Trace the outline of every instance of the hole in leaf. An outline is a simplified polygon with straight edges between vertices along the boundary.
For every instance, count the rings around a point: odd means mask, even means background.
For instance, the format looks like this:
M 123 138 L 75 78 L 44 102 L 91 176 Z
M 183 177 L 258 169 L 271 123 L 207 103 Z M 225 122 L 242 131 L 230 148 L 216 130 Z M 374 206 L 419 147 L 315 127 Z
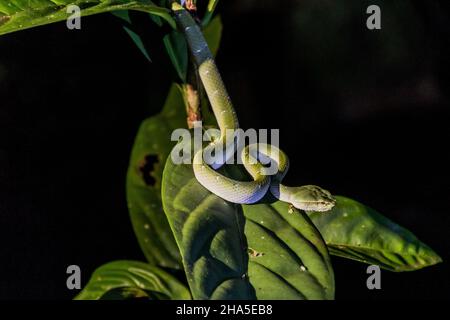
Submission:
M 145 157 L 139 167 L 139 170 L 144 181 L 147 186 L 153 186 L 156 184 L 156 180 L 153 174 L 155 170 L 155 166 L 159 163 L 158 155 L 154 154 L 150 154 L 146 156 Z

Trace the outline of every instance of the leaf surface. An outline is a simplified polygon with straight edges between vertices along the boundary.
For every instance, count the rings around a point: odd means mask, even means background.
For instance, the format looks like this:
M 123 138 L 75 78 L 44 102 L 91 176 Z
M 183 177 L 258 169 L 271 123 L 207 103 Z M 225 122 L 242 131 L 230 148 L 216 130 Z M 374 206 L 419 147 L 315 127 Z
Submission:
M 290 212 L 287 204 L 279 202 L 243 206 L 228 202 L 211 193 L 198 183 L 189 164 L 175 165 L 169 157 L 163 175 L 163 204 L 182 255 L 185 271 L 194 299 L 332 299 L 334 295 L 334 278 L 326 246 L 317 230 L 306 215 L 297 211 Z M 239 167 L 227 168 L 227 174 L 241 175 Z
M 98 268 L 92 275 L 88 283 L 83 289 L 74 299 L 79 300 L 118 299 L 135 298 L 168 299 L 177 299 L 186 300 L 190 299 L 190 294 L 187 288 L 171 275 L 159 268 L 145 263 L 134 261 L 121 260 L 108 263 Z
M 370 264 L 375 264 L 385 269 L 393 271 L 412 271 L 436 264 L 443 260 L 430 248 L 409 231 L 393 222 L 372 209 L 354 200 L 337 195 L 337 204 L 331 211 L 326 213 L 312 212 L 308 213 L 310 218 L 319 230 L 327 243 L 331 254 Z
M 119 10 L 133 10 L 146 12 L 160 17 L 167 21 L 175 29 L 175 22 L 171 16 L 168 9 L 156 6 L 152 1 L 146 0 L 0 0 L 0 35 L 21 30 L 38 26 L 66 20 L 73 15 L 73 11 L 68 10 L 68 6 L 75 5 L 80 8 L 82 17 L 90 15 Z
M 161 195 L 161 181 L 164 165 L 172 147 L 176 142 L 171 141 L 172 130 L 186 126 L 185 109 L 182 94 L 178 86 L 172 85 L 163 110 L 157 115 L 146 119 L 140 126 L 131 154 L 126 183 L 127 199 L 132 224 L 140 246 L 149 262 L 164 267 L 181 269 L 181 258 L 171 230 L 166 217 L 162 208 Z

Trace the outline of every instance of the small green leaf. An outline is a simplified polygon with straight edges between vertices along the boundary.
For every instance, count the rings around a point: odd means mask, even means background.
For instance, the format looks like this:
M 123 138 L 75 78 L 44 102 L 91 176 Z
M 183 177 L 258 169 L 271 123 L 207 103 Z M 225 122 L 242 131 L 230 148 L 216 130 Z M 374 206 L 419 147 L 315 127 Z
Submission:
M 121 19 L 126 22 L 126 23 L 131 24 L 131 20 L 129 16 L 129 11 L 127 10 L 119 10 L 111 12 L 113 15 Z
M 206 41 L 213 55 L 215 56 L 218 52 L 221 41 L 223 28 L 222 21 L 220 16 L 216 16 L 203 30 L 203 33 Z
M 92 275 L 88 283 L 83 289 L 74 299 L 79 300 L 116 299 L 139 298 L 154 298 L 190 300 L 190 294 L 186 287 L 175 278 L 158 267 L 140 262 L 123 260 L 108 263 L 98 268 Z
M 146 58 L 149 62 L 153 62 L 152 61 L 149 55 L 141 38 L 141 37 L 129 28 L 125 26 L 124 25 L 124 29 L 131 38 L 135 44 Z
M 219 1 L 220 0 L 210 0 L 208 4 L 207 9 L 202 21 L 202 25 L 204 26 L 208 25 L 210 21 L 213 16 L 214 12 Z
M 163 175 L 163 205 L 181 252 L 190 289 L 195 299 L 331 299 L 334 295 L 334 278 L 326 246 L 319 234 L 306 215 L 296 211 L 295 215 L 289 213 L 288 205 L 283 203 L 262 204 L 243 206 L 228 202 L 211 193 L 198 183 L 192 171 L 192 166 L 187 164 L 176 165 L 168 158 Z M 226 165 L 227 175 L 237 175 L 239 168 Z
M 78 5 L 81 9 L 81 14 L 83 17 L 104 12 L 109 12 L 119 10 L 133 10 L 147 12 L 165 19 L 175 30 L 176 25 L 168 9 L 156 6 L 152 1 L 146 0 L 74 0 L 61 0 L 57 1 L 45 0 L 2 0 L 0 3 L 0 35 L 38 26 L 66 20 L 73 14 L 67 12 L 67 6 L 72 5 Z
M 186 82 L 187 71 L 188 63 L 188 52 L 187 43 L 185 39 L 183 34 L 179 32 L 174 30 L 163 38 L 164 43 L 168 54 L 177 73 L 182 82 Z
M 150 55 L 147 50 L 141 37 L 141 36 L 132 30 L 132 22 L 128 10 L 120 10 L 112 12 L 112 14 L 123 20 L 124 24 L 123 27 L 134 43 L 149 62 L 152 62 Z M 162 26 L 162 22 L 159 16 L 155 16 L 150 14 L 150 16 L 154 22 L 158 24 L 158 26 Z
M 158 26 L 160 27 L 163 26 L 163 20 L 158 16 L 151 14 L 149 14 L 150 19 Z
M 182 267 L 180 254 L 162 207 L 161 196 L 161 179 L 165 162 L 175 142 L 171 142 L 172 131 L 177 128 L 182 128 L 186 126 L 185 109 L 182 94 L 178 86 L 173 85 L 167 98 L 163 109 L 160 114 L 147 119 L 141 125 L 132 150 L 127 176 L 127 200 L 132 224 L 141 248 L 149 262 L 161 266 L 179 269 Z
M 348 198 L 337 196 L 337 204 L 329 213 L 309 212 L 309 216 L 320 231 L 326 242 L 331 254 L 370 264 L 375 264 L 385 269 L 393 271 L 412 271 L 436 264 L 443 261 L 432 249 L 419 240 L 409 231 L 391 221 L 372 209 Z

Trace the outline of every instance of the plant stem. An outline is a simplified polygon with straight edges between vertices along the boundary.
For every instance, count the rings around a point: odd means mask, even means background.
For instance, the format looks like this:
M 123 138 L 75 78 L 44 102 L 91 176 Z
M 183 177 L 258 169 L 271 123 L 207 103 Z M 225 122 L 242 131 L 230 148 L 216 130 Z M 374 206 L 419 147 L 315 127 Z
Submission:
M 201 121 L 202 119 L 200 99 L 199 93 L 196 87 L 192 83 L 188 83 L 183 85 L 186 107 L 188 128 L 192 129 L 194 126 L 194 122 Z
M 187 76 L 186 83 L 182 85 L 185 104 L 187 116 L 187 124 L 189 129 L 192 129 L 194 127 L 194 123 L 202 120 L 201 104 L 202 100 L 202 85 L 198 75 L 198 71 L 191 57 Z M 188 12 L 195 15 L 197 9 L 195 0 L 184 0 L 184 6 Z M 175 1 L 172 1 L 172 5 Z

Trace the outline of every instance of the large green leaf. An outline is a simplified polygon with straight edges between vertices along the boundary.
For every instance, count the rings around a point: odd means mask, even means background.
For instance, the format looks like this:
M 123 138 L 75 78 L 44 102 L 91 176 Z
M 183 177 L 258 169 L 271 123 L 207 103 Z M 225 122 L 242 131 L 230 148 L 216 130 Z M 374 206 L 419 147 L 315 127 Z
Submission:
M 81 9 L 81 15 L 85 16 L 118 10 L 134 10 L 146 12 L 156 15 L 165 19 L 175 29 L 175 22 L 171 16 L 168 9 L 156 6 L 152 1 L 148 0 L 52 0 L 0 0 L 0 35 L 16 31 L 65 20 L 69 18 L 72 14 L 67 12 L 67 5 L 78 5 Z
M 372 209 L 348 198 L 338 196 L 336 205 L 331 212 L 323 213 L 310 212 L 309 216 L 320 231 L 326 242 L 331 254 L 371 264 L 375 264 L 392 271 L 410 271 L 433 265 L 442 261 L 440 257 L 429 247 L 415 237 L 412 233 L 391 221 Z
M 191 165 L 175 165 L 169 157 L 163 175 L 163 205 L 181 252 L 188 281 L 194 298 L 199 299 L 324 299 L 334 298 L 334 278 L 326 247 L 319 234 L 306 215 L 289 209 L 287 204 L 277 203 L 242 206 L 228 202 L 211 193 L 199 184 L 195 178 Z
M 159 268 L 142 262 L 122 260 L 108 263 L 98 268 L 92 275 L 88 283 L 75 299 L 80 300 L 114 299 L 121 298 L 140 298 L 182 300 L 187 300 L 191 298 L 188 289 L 175 278 Z
M 247 272 L 248 258 L 244 233 L 244 219 L 242 211 L 239 205 L 229 203 L 213 195 L 199 185 L 194 176 L 190 165 L 174 165 L 170 158 L 167 161 L 163 176 L 163 205 L 181 252 L 186 274 L 194 299 L 255 299 L 254 291 L 251 287 L 246 276 Z
M 179 252 L 162 207 L 161 196 L 161 179 L 164 166 L 167 157 L 175 143 L 170 140 L 173 129 L 186 127 L 185 109 L 182 94 L 178 86 L 172 85 L 163 110 L 157 115 L 147 119 L 141 124 L 132 151 L 127 177 L 127 198 L 131 220 L 141 248 L 150 263 L 178 269 L 182 267 Z
M 257 299 L 334 299 L 334 276 L 326 245 L 319 233 L 305 213 L 289 207 L 288 203 L 277 201 L 272 203 L 249 205 L 243 205 L 244 213 L 246 218 L 245 233 L 250 251 L 249 278 L 256 291 Z

